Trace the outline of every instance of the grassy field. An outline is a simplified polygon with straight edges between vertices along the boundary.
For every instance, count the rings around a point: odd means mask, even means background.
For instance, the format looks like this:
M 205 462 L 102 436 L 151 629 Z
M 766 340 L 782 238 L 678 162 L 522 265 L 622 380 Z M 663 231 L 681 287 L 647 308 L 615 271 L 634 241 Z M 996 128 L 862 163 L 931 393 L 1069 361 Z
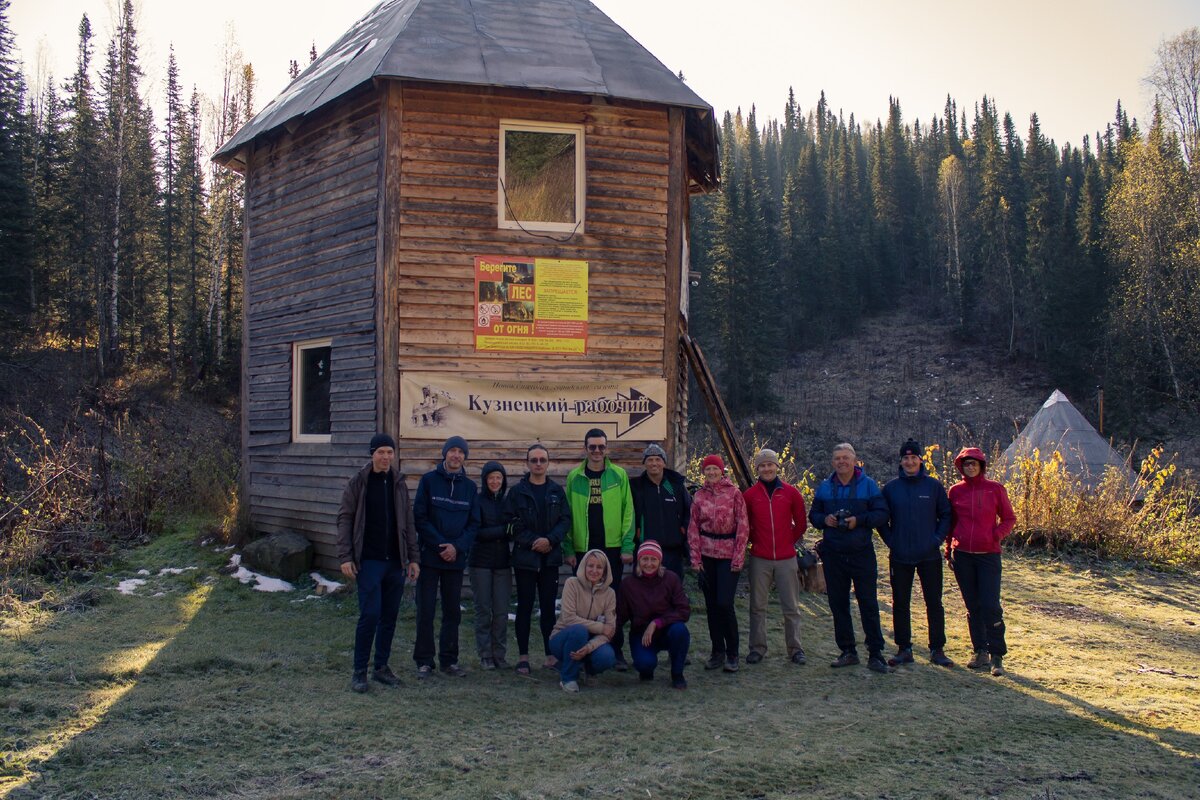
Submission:
M 554 673 L 536 669 L 533 679 L 474 670 L 465 678 L 417 682 L 411 671 L 412 607 L 406 599 L 393 662 L 405 685 L 357 696 L 347 690 L 355 607 L 354 595 L 302 600 L 307 592 L 261 594 L 217 572 L 228 556 L 200 546 L 185 531 L 159 539 L 96 580 L 61 611 L 8 616 L 0 629 L 0 796 L 63 798 L 221 797 L 233 798 L 352 797 L 905 798 L 1171 798 L 1200 796 L 1200 596 L 1195 575 L 1169 575 L 1116 567 L 1059 563 L 1035 557 L 1006 557 L 1005 598 L 1011 651 L 1005 679 L 934 667 L 922 661 L 887 677 L 859 668 L 831 671 L 832 627 L 823 595 L 804 597 L 807 667 L 785 664 L 778 610 L 772 607 L 771 652 L 765 661 L 734 676 L 691 668 L 687 693 L 670 691 L 664 674 L 649 686 L 612 672 L 576 697 L 559 692 Z M 957 589 L 949 582 L 946 595 L 951 656 L 965 662 L 969 650 Z M 708 652 L 702 608 L 691 622 L 695 655 Z M 151 572 L 134 596 L 120 595 L 114 587 L 143 568 Z M 160 568 L 190 566 L 196 570 L 159 577 Z M 916 615 L 916 640 L 925 636 L 922 614 Z M 471 642 L 467 611 L 461 641 Z

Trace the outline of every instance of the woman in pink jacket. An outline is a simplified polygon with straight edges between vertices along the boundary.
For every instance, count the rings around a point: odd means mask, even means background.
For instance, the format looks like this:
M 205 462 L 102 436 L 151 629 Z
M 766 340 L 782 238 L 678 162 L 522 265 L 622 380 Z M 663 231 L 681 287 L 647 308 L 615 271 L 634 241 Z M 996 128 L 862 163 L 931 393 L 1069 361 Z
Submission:
M 739 668 L 739 635 L 734 602 L 737 583 L 745 561 L 749 527 L 745 501 L 740 491 L 724 474 L 724 462 L 719 455 L 707 455 L 702 463 L 705 484 L 694 495 L 688 531 L 688 542 L 693 570 L 698 570 L 706 604 L 708 624 L 713 652 L 704 667 L 709 670 L 723 668 L 727 672 L 737 672 Z
M 952 527 L 947 543 L 947 558 L 953 569 L 965 603 L 974 656 L 967 666 L 972 669 L 985 670 L 990 666 L 992 675 L 1004 675 L 1002 660 L 1006 653 L 1005 628 L 1000 600 L 1001 568 L 1001 540 L 1013 530 L 1016 519 L 1004 485 L 984 477 L 987 466 L 985 454 L 978 447 L 963 448 L 955 459 L 955 466 L 964 478 L 949 489 L 948 495 L 952 508 Z

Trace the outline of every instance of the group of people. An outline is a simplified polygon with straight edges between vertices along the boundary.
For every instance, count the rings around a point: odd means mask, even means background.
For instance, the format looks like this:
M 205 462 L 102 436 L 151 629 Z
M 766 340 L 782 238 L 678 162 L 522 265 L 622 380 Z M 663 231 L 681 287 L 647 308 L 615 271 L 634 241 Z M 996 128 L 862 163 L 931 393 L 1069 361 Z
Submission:
M 931 663 L 947 667 L 942 559 L 951 565 L 963 595 L 973 651 L 968 667 L 1002 675 L 1006 644 L 1000 596 L 1000 543 L 1016 522 L 1003 484 L 986 479 L 986 458 L 979 448 L 965 448 L 954 461 L 963 479 L 948 490 L 926 472 L 920 445 L 910 439 L 900 450 L 899 474 L 882 488 L 864 472 L 848 442 L 833 448 L 832 473 L 817 487 L 810 510 L 799 490 L 781 478 L 779 455 L 766 447 L 753 456 L 758 481 L 743 492 L 731 482 L 719 454 L 702 459 L 703 484 L 693 497 L 657 443 L 644 449 L 642 474 L 633 479 L 609 458 L 606 433 L 594 428 L 584 436 L 585 457 L 560 484 L 549 477 L 551 454 L 541 442 L 528 446 L 524 476 L 510 489 L 504 465 L 491 460 L 482 467 L 479 486 L 465 472 L 470 446 L 460 435 L 445 440 L 438 466 L 421 477 L 411 505 L 405 480 L 394 464 L 396 443 L 385 433 L 370 440 L 371 461 L 349 480 L 337 518 L 337 547 L 342 573 L 357 582 L 359 606 L 351 689 L 366 693 L 369 677 L 388 686 L 400 683 L 388 662 L 405 581 L 416 581 L 417 625 L 412 657 L 420 680 L 440 672 L 461 678 L 459 635 L 463 575 L 469 571 L 475 608 L 475 644 L 482 669 L 508 669 L 508 609 L 515 582 L 516 673 L 531 675 L 530 639 L 536 599 L 544 668 L 556 670 L 564 691 L 578 692 L 582 676 L 632 668 L 650 682 L 666 650 L 672 687 L 686 689 L 691 606 L 683 582 L 685 565 L 694 569 L 705 604 L 712 648 L 704 669 L 740 671 L 740 640 L 735 598 L 741 571 L 748 571 L 750 628 L 746 664 L 758 664 L 768 655 L 767 606 L 771 588 L 776 589 L 783 615 L 787 660 L 800 666 L 808 661 L 801 640 L 799 553 L 809 524 L 822 533 L 813 550 L 819 554 L 840 654 L 831 667 L 860 664 L 850 608 L 851 590 L 857 600 L 871 670 L 884 674 L 914 660 L 910 613 L 913 579 L 919 577 L 927 613 Z M 888 546 L 897 653 L 885 659 L 878 601 L 874 529 Z M 565 562 L 574 572 L 558 594 L 560 570 Z M 434 626 L 439 596 L 443 610 L 436 643 Z M 627 626 L 630 662 L 624 657 Z

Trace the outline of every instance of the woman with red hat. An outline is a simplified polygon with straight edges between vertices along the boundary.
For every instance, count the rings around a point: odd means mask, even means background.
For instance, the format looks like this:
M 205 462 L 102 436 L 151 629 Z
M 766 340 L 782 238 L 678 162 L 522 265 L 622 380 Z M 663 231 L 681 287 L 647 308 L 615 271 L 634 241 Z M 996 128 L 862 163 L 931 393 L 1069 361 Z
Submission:
M 972 669 L 985 670 L 990 666 L 993 676 L 1004 675 L 1003 658 L 1006 654 L 1005 628 L 1000 600 L 1001 568 L 1001 540 L 1013 530 L 1016 519 L 1004 485 L 986 478 L 986 457 L 980 448 L 969 447 L 962 449 L 955 459 L 955 466 L 964 478 L 949 489 L 948 495 L 952 508 L 953 523 L 947 545 L 947 558 L 954 572 L 965 603 L 974 656 L 967 666 Z
M 694 495 L 688 531 L 688 544 L 693 568 L 699 572 L 705 600 L 712 650 L 704 668 L 711 670 L 722 668 L 727 672 L 736 672 L 739 668 L 739 634 L 734 601 L 739 575 L 744 565 L 749 528 L 746 504 L 741 492 L 725 475 L 725 466 L 721 456 L 713 454 L 703 458 L 702 467 L 705 483 Z

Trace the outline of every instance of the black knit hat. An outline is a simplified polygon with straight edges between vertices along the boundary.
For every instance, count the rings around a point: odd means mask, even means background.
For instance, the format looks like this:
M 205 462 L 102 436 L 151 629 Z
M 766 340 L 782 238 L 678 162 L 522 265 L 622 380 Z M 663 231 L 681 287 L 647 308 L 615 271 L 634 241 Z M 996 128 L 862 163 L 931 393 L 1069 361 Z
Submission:
M 467 442 L 463 437 L 455 435 L 448 438 L 443 445 L 441 453 L 444 459 L 450 449 L 456 447 L 463 451 L 464 457 L 469 456 L 469 446 Z
M 369 453 L 372 454 L 380 447 L 389 447 L 396 450 L 396 442 L 389 434 L 380 432 L 376 434 L 371 438 L 369 446 Z
M 907 455 L 916 455 L 919 457 L 923 457 L 923 449 L 918 442 L 910 438 L 904 444 L 900 450 L 900 457 L 902 458 Z

